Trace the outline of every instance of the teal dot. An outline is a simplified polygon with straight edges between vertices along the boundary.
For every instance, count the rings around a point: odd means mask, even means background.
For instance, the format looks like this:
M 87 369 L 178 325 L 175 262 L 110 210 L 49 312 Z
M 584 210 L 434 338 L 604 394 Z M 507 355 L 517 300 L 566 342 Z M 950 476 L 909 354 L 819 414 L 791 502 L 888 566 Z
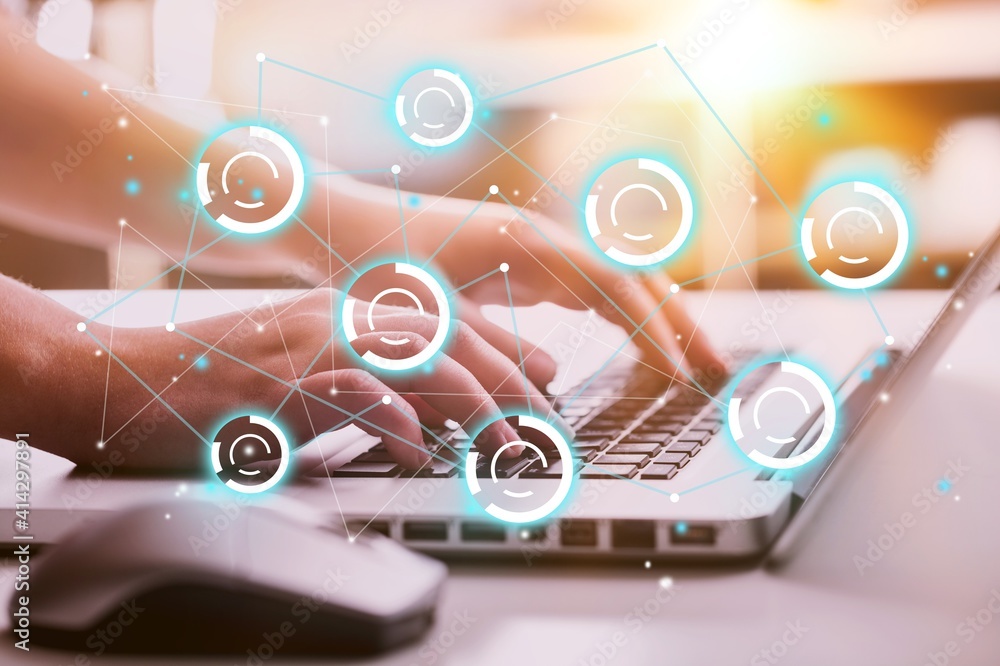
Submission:
M 185 354 L 181 353 L 180 355 L 179 353 L 179 360 L 184 360 L 185 358 Z
M 209 361 L 207 357 L 203 355 L 196 360 L 194 364 L 196 369 L 201 370 L 206 370 L 209 366 Z
M 819 123 L 824 126 L 828 126 L 831 121 L 829 114 L 823 112 L 818 118 Z
M 243 179 L 238 179 L 238 181 L 237 181 L 239 185 L 243 185 L 244 182 Z
M 946 479 L 943 479 L 938 482 L 937 486 L 941 493 L 945 493 L 949 491 L 952 486 L 950 482 Z
M 683 535 L 687 533 L 688 527 L 687 523 L 683 522 L 679 522 L 675 524 L 675 532 L 679 535 Z
M 141 185 L 139 181 L 135 179 L 129 179 L 125 184 L 125 190 L 128 195 L 134 196 L 138 194 L 141 190 Z
M 128 162 L 133 160 L 133 156 L 131 154 L 127 155 L 127 157 Z
M 414 207 L 418 206 L 419 202 L 419 197 L 415 195 L 411 195 L 408 200 L 408 205 L 412 207 Z
M 251 193 L 252 198 L 258 201 L 262 200 L 264 195 L 262 188 L 254 188 Z
M 89 95 L 89 91 L 85 90 L 83 90 L 82 93 L 82 95 L 86 97 L 87 96 Z
M 860 375 L 860 379 L 865 382 L 872 380 L 872 374 L 871 370 L 866 369 L 861 371 Z
M 939 264 L 935 269 L 935 274 L 939 279 L 943 279 L 947 278 L 949 274 L 949 270 L 947 266 L 943 264 Z
M 491 115 L 491 111 L 488 109 L 484 109 L 480 115 L 484 118 L 489 118 Z
M 922 257 L 922 261 L 925 262 L 929 261 L 928 260 L 928 258 L 926 255 Z
M 185 201 L 187 201 L 190 197 L 190 193 L 186 190 L 181 190 L 178 195 L 180 200 Z

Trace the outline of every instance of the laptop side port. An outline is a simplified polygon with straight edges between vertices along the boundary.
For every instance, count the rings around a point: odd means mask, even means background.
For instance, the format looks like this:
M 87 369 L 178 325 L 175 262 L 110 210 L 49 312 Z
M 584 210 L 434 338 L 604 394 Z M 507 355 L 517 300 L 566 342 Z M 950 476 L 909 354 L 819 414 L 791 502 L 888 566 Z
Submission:
M 690 545 L 711 546 L 715 544 L 716 540 L 716 529 L 714 525 L 701 525 L 678 522 L 670 526 L 670 543 L 673 545 Z
M 612 547 L 616 549 L 654 549 L 656 544 L 655 522 L 644 520 L 614 520 L 612 524 Z
M 361 532 L 377 532 L 387 537 L 391 536 L 391 530 L 389 521 L 377 521 L 351 520 L 347 524 L 348 529 L 351 534 L 357 534 Z
M 409 541 L 447 541 L 448 537 L 448 526 L 446 521 L 406 521 L 403 525 L 403 539 Z
M 506 541 L 506 528 L 502 525 L 480 522 L 463 522 L 460 528 L 461 540 L 468 542 L 502 542 Z
M 562 520 L 560 523 L 560 542 L 562 546 L 587 547 L 596 547 L 598 542 L 598 530 L 596 522 L 591 520 Z

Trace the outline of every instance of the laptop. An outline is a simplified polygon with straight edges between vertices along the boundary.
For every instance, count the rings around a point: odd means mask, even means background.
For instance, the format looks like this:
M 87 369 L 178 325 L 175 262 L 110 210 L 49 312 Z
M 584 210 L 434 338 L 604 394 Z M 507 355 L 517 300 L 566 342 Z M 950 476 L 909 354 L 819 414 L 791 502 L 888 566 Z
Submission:
M 761 466 L 743 454 L 726 417 L 737 395 L 744 406 L 757 405 L 783 388 L 782 361 L 799 358 L 794 350 L 745 351 L 734 358 L 731 379 L 714 385 L 658 373 L 620 353 L 553 403 L 572 429 L 565 454 L 532 444 L 539 434 L 524 420 L 525 454 L 518 458 L 493 460 L 476 454 L 474 442 L 459 428 L 425 428 L 432 457 L 419 471 L 396 467 L 376 438 L 342 431 L 325 436 L 336 438 L 341 452 L 314 470 L 299 465 L 297 477 L 271 492 L 248 496 L 228 490 L 213 477 L 195 480 L 101 476 L 100 471 L 84 470 L 68 476 L 62 460 L 53 469 L 34 463 L 32 525 L 35 543 L 57 542 L 63 534 L 128 504 L 189 495 L 212 498 L 220 504 L 220 521 L 247 503 L 266 503 L 314 513 L 320 521 L 346 528 L 350 535 L 377 531 L 414 549 L 445 558 L 514 558 L 530 564 L 544 560 L 759 560 L 767 554 L 775 565 L 790 558 L 821 514 L 825 498 L 887 428 L 903 416 L 907 405 L 978 305 L 1000 286 L 1000 228 L 983 245 L 954 284 L 942 309 L 912 344 L 882 345 L 842 359 L 851 370 L 835 381 L 827 380 L 833 402 L 802 396 L 802 406 L 772 413 L 770 428 L 787 436 L 761 440 L 757 449 L 771 463 Z M 569 489 L 554 509 L 535 519 L 498 519 L 476 496 L 475 489 L 504 484 L 511 502 L 529 503 L 557 496 L 566 477 Z M 806 465 L 784 467 L 780 462 L 806 459 L 822 447 Z M 0 521 L 14 519 L 12 506 L 0 507 Z M 827 427 L 836 411 L 836 429 Z M 547 423 L 552 415 L 533 415 Z
M 532 562 L 542 558 L 663 560 L 667 559 L 728 560 L 761 558 L 782 535 L 771 560 L 789 556 L 806 531 L 802 515 L 818 512 L 825 492 L 835 492 L 835 470 L 862 456 L 864 447 L 905 414 L 906 407 L 976 307 L 1000 285 L 1000 228 L 982 246 L 959 277 L 938 315 L 910 345 L 895 342 L 867 350 L 849 363 L 853 370 L 831 387 L 837 425 L 831 437 L 822 400 L 807 408 L 781 410 L 774 431 L 794 434 L 774 440 L 766 459 L 777 461 L 764 467 L 740 455 L 725 419 L 738 389 L 745 406 L 784 389 L 780 362 L 790 356 L 749 351 L 737 356 L 730 381 L 714 386 L 677 380 L 622 356 L 556 400 L 554 405 L 576 432 L 571 441 L 572 489 L 565 502 L 546 518 L 522 522 L 499 519 L 470 497 L 470 490 L 501 480 L 518 490 L 512 494 L 544 498 L 557 494 L 565 459 L 529 449 L 519 459 L 495 461 L 491 469 L 486 456 L 468 456 L 475 446 L 461 430 L 427 430 L 426 445 L 435 455 L 421 470 L 400 470 L 374 438 L 338 470 L 321 469 L 316 488 L 297 486 L 287 491 L 314 505 L 318 500 L 330 504 L 332 485 L 349 533 L 374 530 L 419 550 L 445 557 L 510 556 Z M 824 450 L 806 464 L 782 469 L 780 462 L 811 456 L 822 438 Z

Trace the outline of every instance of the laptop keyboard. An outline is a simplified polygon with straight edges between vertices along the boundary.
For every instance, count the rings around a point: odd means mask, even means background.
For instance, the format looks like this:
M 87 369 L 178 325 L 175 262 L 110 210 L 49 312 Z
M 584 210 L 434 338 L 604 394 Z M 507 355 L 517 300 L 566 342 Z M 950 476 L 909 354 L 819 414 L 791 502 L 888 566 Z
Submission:
M 676 382 L 671 388 L 669 378 L 644 366 L 623 363 L 610 366 L 576 398 L 564 397 L 556 400 L 555 407 L 576 432 L 571 445 L 574 473 L 584 479 L 615 478 L 658 481 L 674 479 L 722 428 L 722 415 L 705 394 Z M 395 464 L 382 443 L 378 444 L 332 472 L 333 477 L 374 478 L 417 477 L 447 478 L 458 474 L 470 444 L 467 435 L 460 430 L 437 428 L 425 436 L 425 445 L 434 455 L 421 469 L 404 469 Z M 520 458 L 497 460 L 497 478 L 558 479 L 562 474 L 562 461 L 557 461 L 545 467 L 529 447 Z M 490 477 L 489 456 L 480 456 L 477 476 Z M 736 359 L 734 371 L 755 354 L 748 353 Z M 713 396 L 721 387 L 705 387 Z

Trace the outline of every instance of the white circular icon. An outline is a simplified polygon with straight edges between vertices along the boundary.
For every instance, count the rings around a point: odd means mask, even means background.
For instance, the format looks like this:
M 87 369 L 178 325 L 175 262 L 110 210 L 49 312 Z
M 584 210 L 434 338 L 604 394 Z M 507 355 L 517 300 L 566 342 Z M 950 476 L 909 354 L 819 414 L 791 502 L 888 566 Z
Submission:
M 792 469 L 807 464 L 823 452 L 832 439 L 836 422 L 836 404 L 831 390 L 815 371 L 801 364 L 789 360 L 762 364 L 750 372 L 735 387 L 728 406 L 727 421 L 731 435 L 741 451 L 757 464 L 773 469 Z M 762 452 L 759 448 L 766 448 L 773 453 L 786 447 L 790 451 L 798 440 L 796 431 L 818 408 L 822 408 L 822 428 L 815 440 L 805 451 L 790 457 L 779 457 Z M 742 409 L 744 402 L 754 396 L 751 413 L 754 432 L 748 433 L 744 427 Z M 773 403 L 767 417 L 762 419 L 761 413 L 769 403 Z M 763 381 L 769 387 L 757 396 L 757 390 Z M 778 371 L 779 380 L 773 381 L 768 378 L 774 370 Z M 776 396 L 788 396 L 782 401 Z
M 246 126 L 232 129 L 217 137 L 206 149 L 197 167 L 196 185 L 200 201 L 210 216 L 227 229 L 244 234 L 258 234 L 273 230 L 288 220 L 301 202 L 304 189 L 304 170 L 301 158 L 287 139 L 272 130 L 258 126 Z
M 901 206 L 888 192 L 873 184 L 861 181 L 852 181 L 839 184 L 826 189 L 811 202 L 801 225 L 801 243 L 805 257 L 812 269 L 826 282 L 845 289 L 864 289 L 876 286 L 892 276 L 902 263 L 908 246 L 909 238 L 908 224 Z
M 414 368 L 431 359 L 442 347 L 447 337 L 450 323 L 450 306 L 445 291 L 437 280 L 422 268 L 403 262 L 394 262 L 373 267 L 358 277 L 349 290 L 342 309 L 343 328 L 348 342 L 352 343 L 359 338 L 357 316 L 364 327 L 362 333 L 378 333 L 377 309 L 380 304 L 415 308 L 419 315 L 431 314 L 437 316 L 437 326 L 434 334 L 422 350 L 408 348 L 413 339 L 405 334 L 379 335 L 380 349 L 367 349 L 360 357 L 375 367 L 388 370 L 405 370 Z M 361 298 L 358 293 L 371 293 L 371 297 Z M 364 313 L 360 312 L 362 303 L 368 308 Z
M 481 452 L 472 449 L 466 454 L 465 474 L 468 487 L 472 495 L 487 513 L 506 522 L 519 524 L 536 522 L 545 518 L 554 512 L 568 495 L 573 479 L 574 463 L 569 445 L 557 429 L 544 420 L 532 416 L 520 415 L 507 418 L 520 431 L 530 430 L 536 440 L 543 442 L 543 446 L 531 441 L 521 441 L 509 442 L 498 448 L 491 457 L 489 464 L 480 471 Z M 531 450 L 538 459 L 533 465 L 548 468 L 557 463 L 562 464 L 557 483 L 543 483 L 538 479 L 498 478 L 498 464 L 501 452 L 515 445 L 521 445 Z M 489 479 L 492 483 L 484 488 L 482 482 Z M 480 479 L 479 472 L 486 474 Z
M 443 69 L 427 69 L 416 73 L 406 80 L 397 95 L 395 102 L 395 114 L 397 122 L 413 141 L 424 146 L 437 147 L 452 143 L 462 136 L 471 125 L 473 113 L 473 101 L 470 89 L 457 74 Z
M 239 492 L 251 494 L 263 492 L 273 487 L 284 475 L 289 465 L 290 449 L 286 437 L 274 423 L 262 417 L 251 415 L 232 419 L 221 428 L 212 445 L 212 459 L 214 471 L 226 486 Z
M 591 187 L 585 202 L 585 219 L 588 232 L 608 257 L 622 264 L 637 267 L 648 266 L 662 262 L 671 257 L 684 243 L 691 232 L 693 220 L 693 202 L 689 188 L 677 172 L 662 162 L 646 158 L 633 158 L 618 162 L 601 173 Z

